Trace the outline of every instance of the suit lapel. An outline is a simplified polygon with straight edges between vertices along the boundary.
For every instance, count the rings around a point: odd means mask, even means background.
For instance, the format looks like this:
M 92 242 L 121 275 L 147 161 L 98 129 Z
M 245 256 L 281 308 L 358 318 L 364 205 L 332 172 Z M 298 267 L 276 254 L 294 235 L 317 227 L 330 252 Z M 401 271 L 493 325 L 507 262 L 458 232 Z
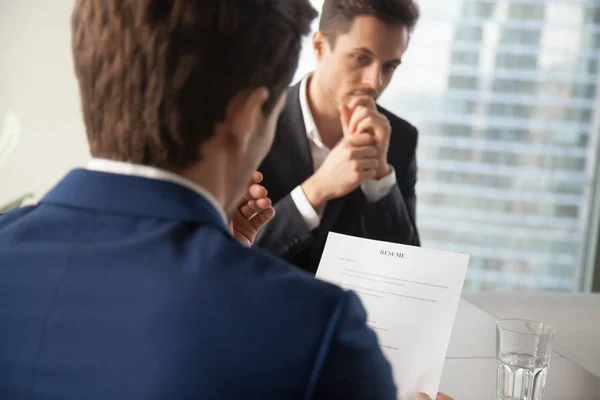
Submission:
M 308 138 L 299 99 L 300 91 L 300 82 L 289 89 L 287 104 L 281 119 L 283 137 L 289 140 L 289 146 L 296 150 L 297 157 L 288 157 L 290 168 L 294 175 L 294 186 L 303 182 L 307 179 L 315 172 Z M 335 199 L 327 203 L 319 229 L 322 233 L 326 236 L 338 217 L 340 212 L 344 205 L 348 196 L 345 196 L 341 198 Z
M 314 169 L 312 156 L 299 100 L 299 92 L 300 84 L 298 83 L 289 89 L 287 104 L 280 118 L 280 124 L 279 133 L 277 138 L 287 151 L 284 151 L 289 165 L 289 170 L 292 174 L 295 185 L 302 183 L 314 173 Z

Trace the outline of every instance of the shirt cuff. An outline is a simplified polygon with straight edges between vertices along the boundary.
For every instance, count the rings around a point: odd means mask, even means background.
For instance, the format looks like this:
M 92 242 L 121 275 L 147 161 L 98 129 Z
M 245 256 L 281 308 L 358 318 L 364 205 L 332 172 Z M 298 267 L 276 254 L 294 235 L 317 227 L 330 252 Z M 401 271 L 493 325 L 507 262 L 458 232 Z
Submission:
M 314 230 L 320 225 L 321 219 L 319 215 L 308 200 L 306 196 L 301 187 L 302 186 L 297 186 L 291 193 L 291 197 L 307 226 L 310 231 Z
M 378 180 L 373 179 L 362 183 L 361 188 L 365 196 L 369 202 L 376 202 L 380 200 L 389 194 L 393 188 L 396 183 L 396 176 L 394 168 L 390 164 L 390 173 L 386 176 Z

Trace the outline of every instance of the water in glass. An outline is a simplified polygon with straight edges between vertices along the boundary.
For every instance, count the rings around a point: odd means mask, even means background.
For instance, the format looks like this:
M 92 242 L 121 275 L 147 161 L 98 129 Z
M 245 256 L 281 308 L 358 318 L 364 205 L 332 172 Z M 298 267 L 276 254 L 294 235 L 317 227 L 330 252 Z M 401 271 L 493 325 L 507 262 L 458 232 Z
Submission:
M 537 358 L 527 354 L 505 354 L 498 357 L 497 396 L 497 400 L 542 400 L 545 383 L 547 374 L 548 364 L 543 358 Z
M 498 362 L 497 379 L 497 400 L 542 400 L 549 365 L 552 351 L 552 340 L 555 332 L 553 328 L 541 322 L 521 319 L 505 319 L 496 322 L 496 358 Z

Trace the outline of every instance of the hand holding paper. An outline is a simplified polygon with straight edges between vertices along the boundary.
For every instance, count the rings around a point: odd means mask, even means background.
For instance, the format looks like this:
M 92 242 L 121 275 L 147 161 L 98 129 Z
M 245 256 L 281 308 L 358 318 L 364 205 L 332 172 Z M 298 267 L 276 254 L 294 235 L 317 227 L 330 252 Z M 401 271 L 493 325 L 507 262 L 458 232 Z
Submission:
M 414 398 L 413 400 L 432 400 L 432 398 L 427 395 L 423 393 L 417 393 Z M 442 393 L 438 393 L 438 394 L 435 400 L 453 400 L 452 398 Z
M 368 325 L 376 332 L 382 349 L 392 366 L 400 400 L 412 400 L 417 392 L 424 392 L 432 398 L 436 397 L 446 353 L 468 265 L 469 255 L 444 252 L 330 233 L 316 274 L 317 278 L 334 283 L 359 295 L 368 313 Z

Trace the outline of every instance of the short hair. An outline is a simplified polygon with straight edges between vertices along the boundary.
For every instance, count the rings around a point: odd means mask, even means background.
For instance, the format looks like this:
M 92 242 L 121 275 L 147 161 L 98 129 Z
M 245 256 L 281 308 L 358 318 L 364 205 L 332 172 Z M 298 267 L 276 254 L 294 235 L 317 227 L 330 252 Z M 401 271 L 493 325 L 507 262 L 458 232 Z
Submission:
M 331 46 L 334 46 L 337 38 L 340 34 L 346 33 L 350 30 L 355 18 L 364 15 L 373 16 L 384 22 L 405 27 L 412 32 L 419 18 L 420 14 L 419 8 L 414 0 L 325 0 L 320 18 L 319 29 L 324 35 L 329 42 Z
M 239 92 L 267 86 L 270 95 L 263 108 L 264 114 L 269 115 L 293 77 L 298 63 L 302 37 L 310 32 L 311 21 L 318 15 L 307 0 L 77 0 L 72 15 L 72 48 L 75 71 L 79 83 L 83 116 L 92 156 L 155 166 L 171 170 L 181 170 L 201 159 L 201 145 L 213 136 L 215 125 L 224 119 L 228 103 Z

